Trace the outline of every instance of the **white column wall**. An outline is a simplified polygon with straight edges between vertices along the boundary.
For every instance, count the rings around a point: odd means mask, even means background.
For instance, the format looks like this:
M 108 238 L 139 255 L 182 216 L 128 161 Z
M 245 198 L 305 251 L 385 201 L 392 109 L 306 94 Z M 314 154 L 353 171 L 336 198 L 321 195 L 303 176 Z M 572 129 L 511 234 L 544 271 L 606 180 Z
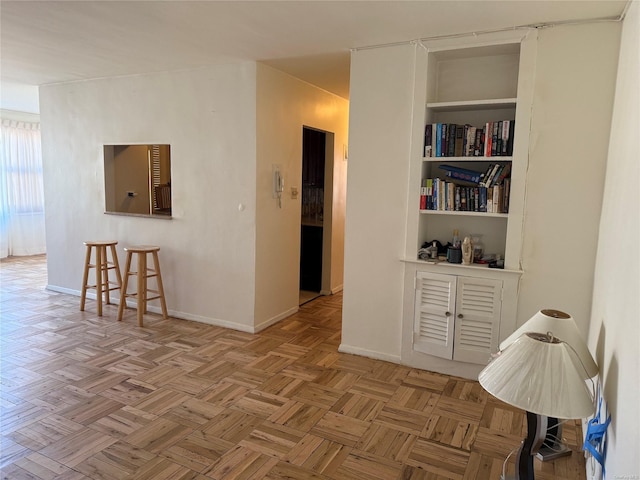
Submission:
M 640 167 L 637 145 L 640 125 L 640 5 L 633 1 L 623 23 L 616 89 L 604 189 L 604 197 L 599 232 L 591 321 L 589 332 L 589 345 L 599 366 L 605 401 L 613 419 L 607 431 L 608 441 L 606 468 L 606 478 L 638 478 L 640 472 L 640 402 L 640 251 L 637 244 L 640 233 L 639 193 Z M 602 477 L 592 475 L 589 467 L 587 479 Z
M 253 327 L 254 312 L 256 168 L 255 62 L 184 71 L 152 74 L 46 86 L 41 88 L 40 97 L 45 187 L 49 288 L 78 294 L 81 286 L 85 239 L 114 239 L 119 241 L 120 262 L 124 267 L 124 246 L 134 244 L 155 244 L 161 247 L 160 258 L 168 308 L 173 315 L 250 331 Z M 165 143 L 171 145 L 173 219 L 169 220 L 104 214 L 103 144 Z
M 571 314 L 585 335 L 589 324 L 595 259 L 612 109 L 620 31 L 619 23 L 610 22 L 548 28 L 539 30 L 533 103 L 532 107 L 521 266 L 524 271 L 519 299 L 517 327 L 542 308 L 558 309 Z
M 345 273 L 341 351 L 394 361 L 400 359 L 403 280 L 404 265 L 400 260 L 404 255 L 407 208 L 407 195 L 412 125 L 415 45 L 401 45 L 356 51 L 352 54 L 350 106 L 348 195 L 345 246 Z

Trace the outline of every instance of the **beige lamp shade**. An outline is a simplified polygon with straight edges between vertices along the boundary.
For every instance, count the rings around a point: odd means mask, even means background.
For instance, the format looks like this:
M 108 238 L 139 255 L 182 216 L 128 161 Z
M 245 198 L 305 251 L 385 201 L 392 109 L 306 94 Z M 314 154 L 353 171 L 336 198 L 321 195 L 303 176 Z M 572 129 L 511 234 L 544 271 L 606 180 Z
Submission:
M 595 412 L 592 394 L 585 382 L 585 372 L 577 355 L 567 343 L 548 335 L 539 333 L 526 333 L 518 338 L 490 363 L 479 375 L 479 381 L 483 388 L 491 394 L 506 403 L 536 414 L 565 419 L 587 418 Z
M 570 345 L 577 353 L 589 377 L 584 378 L 592 378 L 598 374 L 598 368 L 573 318 L 568 314 L 558 310 L 550 309 L 544 309 L 536 313 L 536 314 L 500 344 L 500 351 L 505 349 L 525 333 L 530 332 L 551 332 L 553 336 L 562 340 Z

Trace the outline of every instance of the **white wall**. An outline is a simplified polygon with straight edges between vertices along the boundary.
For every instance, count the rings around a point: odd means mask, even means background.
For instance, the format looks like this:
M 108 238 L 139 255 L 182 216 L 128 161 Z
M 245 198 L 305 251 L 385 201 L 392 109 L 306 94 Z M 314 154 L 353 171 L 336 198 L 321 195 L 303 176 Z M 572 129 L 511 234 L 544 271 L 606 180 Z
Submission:
M 607 478 L 637 478 L 640 473 L 640 387 L 640 251 L 637 244 L 640 233 L 639 195 L 640 165 L 637 146 L 640 129 L 640 98 L 638 86 L 640 82 L 640 8 L 638 2 L 632 2 L 623 25 L 616 90 L 604 190 L 604 198 L 600 223 L 593 300 L 589 333 L 589 344 L 599 366 L 606 400 L 612 416 L 612 422 L 608 430 L 608 448 L 606 466 Z
M 348 114 L 348 101 L 306 83 L 263 64 L 257 64 L 257 109 L 256 222 L 256 298 L 255 312 L 256 326 L 259 328 L 298 310 L 302 169 L 302 135 L 303 125 L 334 133 L 333 169 L 333 191 L 331 255 L 331 290 L 335 292 L 341 288 L 344 257 L 344 228 L 347 162 L 343 160 L 343 147 L 347 142 Z M 285 180 L 285 190 L 282 196 L 282 208 L 278 208 L 277 200 L 272 197 L 272 168 L 274 164 L 281 165 Z M 294 185 L 299 191 L 297 199 L 292 198 L 291 189 Z
M 602 198 L 615 80 L 620 30 L 620 23 L 609 22 L 541 29 L 538 34 L 538 50 L 532 110 L 523 235 L 521 292 L 519 298 L 517 326 L 521 325 L 541 308 L 553 308 L 570 313 L 585 334 L 589 323 L 594 262 L 598 240 L 597 235 Z
M 253 328 L 254 312 L 256 169 L 256 64 L 246 63 L 185 71 L 106 79 L 42 87 L 40 92 L 45 186 L 49 287 L 74 293 L 80 291 L 84 253 L 83 241 L 93 239 L 115 239 L 119 241 L 120 262 L 124 265 L 123 246 L 134 244 L 155 244 L 161 247 L 160 258 L 169 312 L 175 315 L 249 330 Z M 103 144 L 171 144 L 173 217 L 169 220 L 104 214 Z
M 415 45 L 396 46 L 356 51 L 352 54 L 350 106 L 348 196 L 345 247 L 345 280 L 343 308 L 342 350 L 395 361 L 399 361 L 401 330 L 403 281 L 404 264 L 399 260 L 403 257 L 406 226 L 407 200 L 413 97 L 413 76 Z
M 532 114 L 529 170 L 527 178 L 522 257 L 523 275 L 520 290 L 517 324 L 521 324 L 541 308 L 556 308 L 571 313 L 585 333 L 588 327 L 594 268 L 617 59 L 620 24 L 612 22 L 540 29 Z M 402 308 L 404 235 L 407 210 L 407 182 L 412 109 L 413 45 L 358 50 L 352 55 L 351 78 L 350 164 L 348 180 L 348 192 L 342 350 L 395 360 L 399 354 Z

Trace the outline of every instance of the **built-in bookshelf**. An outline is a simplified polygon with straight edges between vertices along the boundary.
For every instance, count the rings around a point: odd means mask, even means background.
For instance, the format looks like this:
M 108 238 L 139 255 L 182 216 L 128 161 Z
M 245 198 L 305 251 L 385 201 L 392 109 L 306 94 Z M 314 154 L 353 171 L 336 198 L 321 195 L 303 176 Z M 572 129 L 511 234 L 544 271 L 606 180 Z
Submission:
M 536 40 L 535 29 L 424 41 L 416 53 L 414 102 L 406 238 L 402 358 L 405 364 L 474 379 L 498 347 L 499 341 L 514 330 L 521 265 L 530 108 L 532 103 Z M 473 264 L 458 263 L 462 251 L 469 251 L 468 247 L 447 250 L 451 257 L 443 256 L 442 247 L 466 238 L 482 245 L 482 257 L 473 250 Z
M 519 174 L 514 155 L 518 132 L 516 120 L 518 105 L 518 87 L 520 60 L 520 42 L 471 47 L 434 49 L 427 54 L 423 132 L 419 183 L 414 186 L 419 192 L 416 208 L 418 212 L 417 241 L 414 245 L 414 256 L 423 245 L 436 240 L 445 245 L 452 240 L 453 231 L 458 231 L 461 239 L 467 236 L 481 237 L 484 251 L 504 259 L 507 252 L 507 237 L 511 209 L 512 175 Z

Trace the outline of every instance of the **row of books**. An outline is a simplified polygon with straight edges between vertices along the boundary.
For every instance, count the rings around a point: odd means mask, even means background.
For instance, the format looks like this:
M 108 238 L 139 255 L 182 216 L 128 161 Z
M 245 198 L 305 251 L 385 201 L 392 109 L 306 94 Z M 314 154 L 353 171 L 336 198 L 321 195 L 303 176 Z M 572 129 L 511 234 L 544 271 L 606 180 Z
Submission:
M 457 166 L 442 164 L 437 167 L 445 171 L 446 176 L 459 181 L 463 181 L 473 183 L 485 187 L 490 187 L 501 184 L 509 175 L 511 170 L 511 163 L 490 163 L 485 172 L 481 172 L 467 169 Z
M 506 178 L 502 184 L 491 187 L 473 186 L 463 186 L 437 178 L 423 179 L 420 194 L 420 210 L 459 211 L 465 211 L 495 213 L 508 213 L 509 203 L 510 179 Z
M 513 156 L 513 136 L 515 125 L 515 120 L 503 120 L 501 121 L 487 122 L 484 127 L 475 127 L 468 124 L 464 125 L 445 123 L 432 123 L 425 126 L 424 157 L 470 157 Z

